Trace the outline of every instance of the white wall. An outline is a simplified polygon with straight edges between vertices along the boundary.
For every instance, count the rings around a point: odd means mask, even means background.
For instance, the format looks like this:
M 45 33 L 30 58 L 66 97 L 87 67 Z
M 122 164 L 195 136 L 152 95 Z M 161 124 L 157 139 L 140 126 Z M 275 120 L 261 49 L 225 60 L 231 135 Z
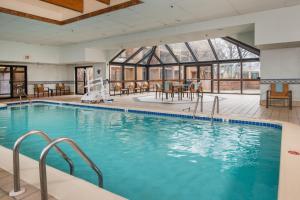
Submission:
M 38 45 L 34 45 L 16 42 L 6 41 L 1 41 L 0 39 L 0 62 L 25 62 L 38 63 L 36 62 L 43 63 L 48 63 L 55 64 L 59 63 L 60 51 L 59 53 L 60 48 L 58 47 L 50 46 Z M 25 59 L 25 56 L 29 56 L 29 59 Z
M 74 71 L 74 67 L 69 65 L 62 65 L 40 64 L 29 64 L 28 66 L 27 64 L 28 85 L 28 92 L 29 94 L 33 94 L 33 84 L 36 83 L 44 83 L 45 86 L 54 89 L 57 82 L 64 82 L 66 86 L 70 86 L 71 92 L 75 92 L 74 76 L 75 78 Z
M 299 83 L 300 83 L 300 48 L 283 48 L 283 49 L 261 50 L 261 77 L 262 81 L 265 79 L 273 79 L 277 80 L 284 79 L 289 79 L 290 82 L 293 79 L 297 79 Z M 290 84 L 290 88 L 293 92 L 293 99 L 296 101 L 300 101 L 300 84 L 292 84 Z M 266 100 L 266 92 L 269 88 L 269 84 L 261 84 L 261 100 Z

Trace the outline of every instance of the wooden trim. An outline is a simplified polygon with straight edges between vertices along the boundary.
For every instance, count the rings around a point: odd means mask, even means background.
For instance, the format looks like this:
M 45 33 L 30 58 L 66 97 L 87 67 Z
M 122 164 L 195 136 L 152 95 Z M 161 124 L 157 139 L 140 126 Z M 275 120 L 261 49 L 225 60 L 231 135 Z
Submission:
M 110 0 L 96 0 L 107 5 L 110 5 Z
M 41 1 L 52 4 L 56 6 L 57 6 L 72 10 L 74 11 L 83 13 L 84 9 L 84 0 L 39 0 Z
M 37 15 L 29 14 L 24 12 L 18 11 L 13 10 L 2 7 L 0 7 L 0 12 L 8 14 L 26 18 L 40 21 L 57 25 L 65 25 L 82 20 L 89 18 L 107 13 L 112 12 L 123 9 L 133 6 L 143 3 L 141 0 L 129 0 L 129 1 L 112 6 L 102 9 L 76 17 L 61 21 L 48 18 L 39 16 Z
M 49 18 L 39 16 L 26 13 L 19 11 L 17 11 L 9 9 L 2 7 L 0 7 L 0 12 L 8 14 L 26 18 L 40 21 L 44 22 L 58 25 L 62 25 L 60 21 L 51 19 Z
M 132 0 L 119 4 L 105 8 L 100 10 L 85 14 L 80 16 L 65 20 L 61 22 L 62 24 L 60 25 L 64 25 L 68 24 L 85 19 L 96 16 L 107 13 L 115 11 L 122 9 L 124 9 L 142 3 L 140 0 Z

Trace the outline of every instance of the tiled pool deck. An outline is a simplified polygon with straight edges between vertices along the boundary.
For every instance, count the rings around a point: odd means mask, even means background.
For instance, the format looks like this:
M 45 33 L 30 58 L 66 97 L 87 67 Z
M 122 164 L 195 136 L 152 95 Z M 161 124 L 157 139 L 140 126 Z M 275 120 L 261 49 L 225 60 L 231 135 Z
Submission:
M 275 107 L 265 108 L 265 106 L 260 105 L 260 99 L 259 95 L 239 95 L 221 94 L 217 96 L 219 96 L 221 100 L 220 103 L 220 112 L 219 116 L 225 117 L 236 118 L 245 118 L 271 120 L 276 120 L 281 121 L 288 122 L 300 125 L 300 107 L 293 107 L 292 111 L 285 107 Z M 111 97 L 114 99 L 113 103 L 107 104 L 98 104 L 104 106 L 115 107 L 119 107 L 131 109 L 143 109 L 160 112 L 178 112 L 186 114 L 190 114 L 194 111 L 183 111 L 181 110 L 190 106 L 191 106 L 193 110 L 194 104 L 191 104 L 188 102 L 184 104 L 160 103 L 154 103 L 137 101 L 138 97 L 150 95 L 147 93 L 143 94 L 135 94 Z M 80 96 L 76 95 L 67 95 L 69 96 L 45 97 L 39 98 L 40 101 L 44 99 L 49 100 L 69 102 L 80 102 Z M 212 101 L 205 102 L 205 96 L 215 96 L 212 94 L 204 94 L 204 100 L 203 113 L 201 114 L 208 115 L 211 113 L 212 105 Z M 0 103 L 3 102 L 4 103 L 13 100 L 1 100 Z
M 10 197 L 9 197 L 8 193 L 12 190 L 13 186 L 13 175 L 1 169 L 0 170 L 0 200 L 40 200 L 40 190 L 22 181 L 21 184 L 22 187 L 26 187 L 26 192 L 23 194 L 14 198 Z M 56 199 L 50 196 L 49 196 L 48 200 L 54 200 Z

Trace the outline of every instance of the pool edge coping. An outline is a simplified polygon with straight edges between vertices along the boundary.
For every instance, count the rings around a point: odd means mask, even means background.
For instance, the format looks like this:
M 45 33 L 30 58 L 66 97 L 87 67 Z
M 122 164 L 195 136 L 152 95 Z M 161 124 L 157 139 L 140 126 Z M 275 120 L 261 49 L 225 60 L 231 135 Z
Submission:
M 229 122 L 230 120 L 234 120 L 230 122 L 235 122 L 239 124 L 248 124 L 244 122 L 253 122 L 249 125 L 253 125 L 258 126 L 254 123 L 269 123 L 278 126 L 273 128 L 279 128 L 282 130 L 281 139 L 280 164 L 279 176 L 278 195 L 278 200 L 296 200 L 300 195 L 300 191 L 298 188 L 297 184 L 299 184 L 300 176 L 300 172 L 296 169 L 300 169 L 300 161 L 299 157 L 289 154 L 288 151 L 295 151 L 300 152 L 300 145 L 298 145 L 297 141 L 300 141 L 300 134 L 296 133 L 297 128 L 299 130 L 300 126 L 292 123 L 275 120 L 253 119 L 249 118 L 233 117 L 235 118 L 227 117 L 223 117 L 224 122 Z M 47 100 L 36 100 L 32 102 L 43 103 L 52 103 L 62 105 L 73 105 L 81 107 L 92 108 L 103 108 L 103 110 L 112 110 L 126 112 L 130 110 L 141 112 L 144 114 L 152 114 L 153 111 L 149 111 L 146 109 L 131 109 L 120 107 L 111 107 L 107 106 L 86 104 L 74 102 L 55 101 Z M 171 117 L 174 115 L 182 114 L 182 112 L 168 112 L 166 113 Z M 12 103 L 8 103 L 5 105 L 0 105 L 0 109 L 8 106 L 9 105 L 14 105 L 19 104 L 14 102 Z M 199 117 L 209 117 L 206 115 L 196 115 Z M 55 194 L 52 194 L 50 190 L 49 194 L 50 194 L 57 198 Z M 220 115 L 216 115 L 217 118 L 221 117 Z M 165 115 L 166 111 L 162 111 Z M 25 104 L 30 102 L 26 101 Z M 90 185 L 95 186 L 90 183 Z M 65 174 L 69 176 L 71 175 Z
M 194 119 L 192 114 L 188 114 L 181 111 L 178 112 L 174 111 L 168 111 L 168 112 L 161 110 L 150 110 L 146 109 L 121 107 L 107 106 L 110 104 L 90 104 L 74 102 L 57 101 L 49 100 L 33 100 L 30 102 L 37 103 L 45 103 L 58 105 L 75 106 L 85 108 L 91 108 L 98 109 L 115 111 L 132 113 L 141 114 L 146 114 L 160 116 L 180 118 L 191 119 L 206 121 L 211 121 L 211 117 L 206 114 L 201 113 L 196 114 Z M 270 127 L 278 129 L 282 129 L 282 121 L 275 120 L 259 119 L 250 118 L 234 117 L 225 116 L 216 114 L 213 120 L 215 122 L 227 122 L 233 124 L 237 124 L 250 125 L 259 126 Z M 8 106 L 14 105 L 18 105 L 21 103 L 15 102 L 9 102 L 2 105 L 2 107 L 0 103 L 0 109 L 4 109 Z M 28 101 L 22 101 L 21 104 L 27 104 L 31 103 Z

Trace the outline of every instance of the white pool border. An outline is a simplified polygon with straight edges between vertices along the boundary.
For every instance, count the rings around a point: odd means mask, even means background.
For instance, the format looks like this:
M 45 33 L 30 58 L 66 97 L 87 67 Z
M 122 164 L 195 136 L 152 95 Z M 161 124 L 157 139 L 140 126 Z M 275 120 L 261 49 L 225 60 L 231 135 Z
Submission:
M 281 152 L 280 155 L 280 173 L 279 177 L 278 200 L 296 200 L 300 199 L 300 192 L 299 188 L 300 180 L 300 156 L 289 154 L 288 151 L 295 151 L 300 152 L 300 134 L 296 130 L 300 130 L 300 126 L 295 124 L 280 121 L 245 118 L 241 118 L 226 116 L 220 116 L 215 116 L 223 121 L 236 120 L 241 120 L 255 123 L 259 122 L 264 123 L 273 123 L 282 126 Z M 94 185 L 83 180 L 67 174 L 51 167 L 47 165 L 48 182 L 49 194 L 60 200 L 79 200 L 86 199 L 93 200 L 99 199 L 112 200 L 110 199 L 120 200 L 124 198 L 102 189 L 100 189 Z M 39 189 L 38 163 L 32 159 L 22 155 L 20 156 L 21 162 L 21 179 L 28 183 L 33 185 Z M 12 172 L 12 151 L 0 146 L 0 153 L 1 157 L 0 162 L 0 167 L 7 171 Z M 37 100 L 36 102 L 54 103 L 70 105 L 81 105 L 86 106 L 117 109 L 128 110 L 128 108 L 116 107 L 100 104 L 102 105 L 93 105 L 74 102 L 55 101 L 43 100 Z M 174 115 L 181 115 L 186 113 L 180 112 L 168 112 L 161 110 L 157 110 L 155 111 Z M 134 108 L 134 110 L 149 112 L 155 112 L 152 110 Z M 7 107 L 7 104 L 0 104 L 0 108 Z M 206 115 L 196 115 L 198 116 L 207 117 Z

